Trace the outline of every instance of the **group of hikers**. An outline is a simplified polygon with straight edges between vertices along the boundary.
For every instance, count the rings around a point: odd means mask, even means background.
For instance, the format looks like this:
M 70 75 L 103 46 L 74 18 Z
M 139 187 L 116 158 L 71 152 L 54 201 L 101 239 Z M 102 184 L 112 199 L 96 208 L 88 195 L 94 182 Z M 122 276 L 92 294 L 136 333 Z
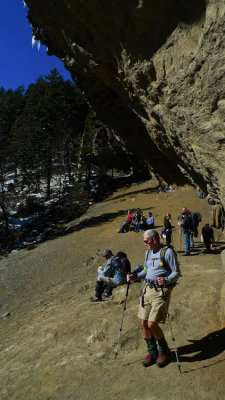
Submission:
M 183 233 L 184 243 L 184 256 L 190 255 L 190 251 L 194 246 L 193 237 L 198 237 L 198 226 L 202 218 L 200 212 L 193 212 L 184 207 L 181 213 L 178 217 L 178 225 L 180 225 Z M 128 210 L 128 214 L 126 219 L 121 226 L 117 231 L 119 233 L 124 233 L 131 230 L 135 232 L 145 231 L 145 230 L 154 228 L 155 226 L 154 217 L 150 211 L 145 218 L 140 208 L 138 208 L 135 214 L 132 214 L 130 210 Z M 211 249 L 214 239 L 214 235 L 213 228 L 208 225 L 210 224 L 206 224 L 202 229 L 201 235 L 201 239 L 205 246 L 205 253 L 210 253 Z M 166 244 L 171 246 L 172 238 L 172 232 L 173 228 L 170 221 L 171 219 L 171 214 L 168 212 L 164 218 L 163 224 L 164 226 L 160 234 L 161 238 L 166 239 Z
M 147 348 L 148 353 L 142 363 L 145 368 L 157 363 L 158 367 L 163 367 L 169 363 L 171 359 L 171 354 L 164 335 L 159 323 L 164 323 L 168 314 L 168 308 L 170 301 L 172 291 L 178 279 L 181 275 L 176 253 L 171 245 L 172 235 L 171 215 L 168 213 L 164 219 L 164 228 L 160 236 L 166 239 L 166 244 L 161 244 L 159 233 L 154 229 L 154 219 L 150 221 L 152 226 L 143 232 L 143 238 L 144 244 L 147 248 L 143 265 L 135 267 L 133 272 L 131 272 L 131 266 L 126 253 L 121 251 L 114 255 L 110 249 L 105 249 L 102 256 L 106 258 L 105 267 L 98 267 L 98 274 L 95 291 L 95 296 L 90 298 L 90 302 L 100 302 L 109 298 L 112 294 L 112 290 L 120 285 L 134 281 L 143 281 L 140 297 L 138 316 L 142 321 L 143 333 Z M 198 227 L 201 220 L 201 214 L 198 212 L 191 212 L 185 206 L 182 210 L 178 218 L 178 224 L 183 231 L 184 243 L 184 256 L 190 255 L 191 248 L 194 247 L 193 236 L 198 237 Z M 125 227 L 135 221 L 135 228 L 141 231 L 140 224 L 142 213 L 139 208 L 134 216 L 128 209 L 128 217 L 119 230 L 123 233 Z M 213 242 L 213 230 L 207 223 L 202 229 L 203 242 L 207 253 L 211 251 L 211 246 Z M 151 212 L 148 218 L 153 218 Z
M 125 221 L 117 231 L 119 233 L 124 233 L 129 230 L 130 232 L 131 228 L 134 232 L 138 232 L 143 231 L 147 229 L 154 228 L 154 217 L 153 217 L 151 212 L 148 213 L 146 217 L 143 214 L 140 208 L 138 208 L 135 214 L 132 214 L 129 209 L 128 211 L 128 215 Z
M 178 218 L 178 223 L 182 229 L 183 233 L 184 243 L 184 256 L 189 256 L 192 248 L 194 248 L 194 237 L 198 237 L 198 230 L 199 222 L 201 222 L 202 218 L 201 214 L 198 212 L 192 212 L 185 207 L 182 211 Z M 201 233 L 201 239 L 205 247 L 205 253 L 210 253 L 213 245 L 214 239 L 214 233 L 213 229 L 207 222 L 203 227 Z

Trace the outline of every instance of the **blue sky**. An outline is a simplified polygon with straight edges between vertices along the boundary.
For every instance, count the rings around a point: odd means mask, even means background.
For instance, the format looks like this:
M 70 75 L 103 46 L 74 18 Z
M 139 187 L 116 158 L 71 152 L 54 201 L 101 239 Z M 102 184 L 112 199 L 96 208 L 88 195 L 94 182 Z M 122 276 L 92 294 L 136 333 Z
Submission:
M 48 56 L 46 52 L 46 47 L 41 45 L 39 52 L 38 50 L 37 41 L 32 49 L 32 29 L 26 17 L 27 13 L 27 7 L 23 7 L 23 0 L 1 0 L 0 5 L 0 87 L 15 89 L 22 85 L 26 88 L 31 83 L 35 82 L 40 75 L 45 75 L 49 73 L 51 69 L 56 68 L 63 75 L 64 79 L 71 79 L 70 74 L 64 67 L 63 63 L 56 56 Z

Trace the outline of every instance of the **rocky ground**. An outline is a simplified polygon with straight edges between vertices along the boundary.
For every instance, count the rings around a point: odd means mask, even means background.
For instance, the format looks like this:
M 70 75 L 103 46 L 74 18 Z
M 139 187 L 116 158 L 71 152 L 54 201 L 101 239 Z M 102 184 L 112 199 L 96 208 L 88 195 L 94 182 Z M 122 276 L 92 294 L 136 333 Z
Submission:
M 199 238 L 195 240 L 196 245 L 190 257 L 182 257 L 183 245 L 180 241 L 177 217 L 183 206 L 202 213 L 204 223 L 208 222 L 210 207 L 206 200 L 200 200 L 195 190 L 189 187 L 180 187 L 169 193 L 154 192 L 155 182 L 149 181 L 121 189 L 103 202 L 93 205 L 82 218 L 71 223 L 67 235 L 41 244 L 34 249 L 17 251 L 0 260 L 0 358 L 1 362 L 0 383 L 1 400 L 86 400 L 90 399 L 107 400 L 117 399 L 122 400 L 224 400 L 225 396 L 225 332 L 224 317 L 221 313 L 224 298 L 220 297 L 225 277 L 221 263 L 220 251 L 225 245 L 225 236 L 215 229 L 216 243 L 213 254 L 205 255 Z M 140 206 L 145 213 L 152 210 L 159 232 L 162 228 L 164 214 L 172 213 L 172 222 L 174 226 L 173 243 L 177 250 L 182 272 L 182 277 L 173 292 L 170 308 L 171 321 L 181 364 L 181 375 L 174 361 L 162 370 L 155 366 L 145 369 L 140 365 L 146 350 L 137 313 L 140 283 L 131 283 L 117 360 L 115 354 L 122 314 L 126 286 L 119 287 L 108 302 L 92 304 L 88 300 L 94 293 L 97 266 L 105 264 L 101 253 L 107 246 L 115 252 L 122 250 L 126 251 L 133 267 L 143 262 L 145 251 L 141 233 L 118 234 L 117 229 L 125 217 L 128 208 L 135 211 Z M 164 331 L 172 350 L 173 343 L 167 322 Z

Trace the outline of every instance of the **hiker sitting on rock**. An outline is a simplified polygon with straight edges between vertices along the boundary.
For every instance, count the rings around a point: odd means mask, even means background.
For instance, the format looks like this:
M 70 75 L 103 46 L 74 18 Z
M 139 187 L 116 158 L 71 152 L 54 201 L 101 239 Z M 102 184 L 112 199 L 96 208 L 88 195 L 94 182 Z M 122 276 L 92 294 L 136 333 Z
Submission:
M 117 254 L 117 255 L 119 258 L 123 266 L 126 271 L 126 275 L 127 274 L 131 273 L 131 267 L 130 262 L 127 257 L 127 254 L 122 251 L 119 251 Z
M 143 230 L 143 232 L 146 228 L 146 220 L 144 216 L 142 214 L 139 221 L 136 221 L 136 218 L 135 221 L 136 225 L 134 231 L 135 232 L 139 232 Z
M 144 336 L 148 350 L 148 354 L 142 364 L 144 367 L 148 367 L 156 363 L 160 367 L 165 366 L 170 360 L 170 352 L 162 330 L 159 326 L 159 323 L 165 323 L 167 315 L 167 308 L 169 304 L 171 294 L 173 287 L 180 275 L 179 267 L 175 253 L 172 249 L 161 245 L 159 235 L 156 230 L 147 230 L 144 234 L 144 243 L 147 248 L 145 259 L 144 268 L 140 268 L 140 272 L 137 272 L 137 277 L 146 280 L 142 289 L 138 317 L 142 320 L 142 324 Z M 127 280 L 128 282 L 134 279 L 134 274 L 127 274 Z M 165 305 L 164 294 L 166 301 Z M 162 291 L 161 285 L 164 289 Z
M 102 301 L 102 295 L 105 290 L 105 299 L 112 295 L 112 289 L 122 284 L 126 283 L 126 271 L 120 260 L 118 256 L 113 256 L 111 249 L 105 249 L 103 253 L 103 257 L 105 257 L 107 261 L 104 270 L 102 267 L 98 267 L 98 276 L 95 291 L 95 296 L 90 298 L 90 302 L 98 302 Z
M 131 210 L 128 210 L 128 214 L 125 222 L 123 223 L 118 231 L 118 233 L 124 233 L 125 229 L 128 226 L 126 225 L 131 225 L 132 219 L 133 221 L 134 215 L 129 211 Z
M 154 228 L 154 217 L 153 217 L 151 212 L 149 212 L 148 215 L 146 222 L 147 226 L 147 229 L 151 229 Z

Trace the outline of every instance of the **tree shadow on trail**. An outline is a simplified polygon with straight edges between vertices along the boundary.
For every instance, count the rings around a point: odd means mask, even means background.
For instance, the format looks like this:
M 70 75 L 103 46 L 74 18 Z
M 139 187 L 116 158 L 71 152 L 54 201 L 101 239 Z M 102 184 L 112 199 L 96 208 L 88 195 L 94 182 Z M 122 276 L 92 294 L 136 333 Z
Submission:
M 134 195 L 136 195 L 140 193 L 144 193 L 146 194 L 153 193 L 158 191 L 158 187 L 153 187 L 155 188 L 138 189 L 140 190 L 131 191 L 120 195 L 114 196 L 112 196 L 108 199 L 104 201 L 107 202 L 121 198 L 128 197 Z
M 116 217 L 121 216 L 123 217 L 123 220 L 121 220 L 121 225 L 125 220 L 124 216 L 125 214 L 123 210 L 120 210 L 120 211 L 112 213 L 105 213 L 95 217 L 87 218 L 83 220 L 78 223 L 68 227 L 64 232 L 64 234 L 72 233 L 72 232 L 81 230 L 82 229 L 89 227 L 97 226 L 103 223 L 109 222 L 109 223 L 113 221 Z
M 209 334 L 201 339 L 197 340 L 188 340 L 189 344 L 178 348 L 179 360 L 181 362 L 190 362 L 190 363 L 202 361 L 210 359 L 217 356 L 225 350 L 225 328 L 222 329 Z M 219 362 L 225 361 L 225 359 L 217 361 L 215 361 L 215 364 Z M 214 364 L 211 364 L 201 367 L 202 369 Z M 184 371 L 185 374 L 192 371 Z M 192 353 L 196 353 L 195 354 L 191 356 Z

